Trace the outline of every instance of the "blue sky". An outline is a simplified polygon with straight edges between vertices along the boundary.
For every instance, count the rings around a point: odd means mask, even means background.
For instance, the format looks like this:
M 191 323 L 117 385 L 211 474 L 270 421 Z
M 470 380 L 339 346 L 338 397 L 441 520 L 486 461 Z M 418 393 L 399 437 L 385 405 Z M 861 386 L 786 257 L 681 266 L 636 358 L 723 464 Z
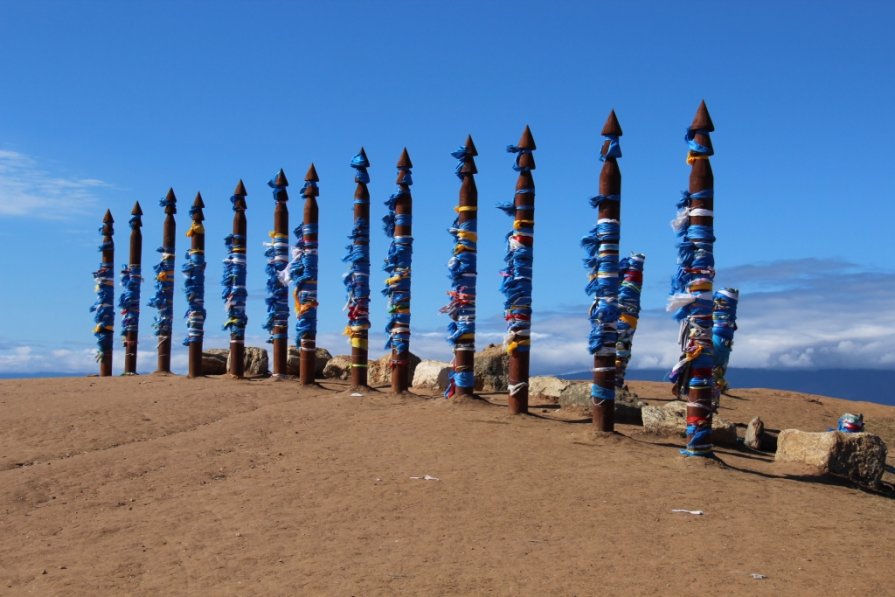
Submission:
M 374 222 L 386 212 L 382 203 L 394 189 L 395 163 L 405 145 L 414 161 L 414 263 L 412 351 L 427 357 L 450 358 L 444 332 L 450 225 L 459 186 L 450 154 L 471 132 L 479 151 L 479 344 L 501 341 L 502 298 L 497 289 L 510 219 L 489 206 L 511 198 L 516 177 L 506 149 L 529 123 L 538 145 L 533 367 L 537 372 L 587 368 L 585 274 L 579 240 L 597 219 L 586 199 L 596 192 L 600 127 L 613 107 L 623 127 L 622 251 L 647 253 L 642 323 L 635 340 L 633 366 L 669 366 L 676 356 L 676 325 L 663 309 L 675 265 L 675 238 L 668 224 L 688 177 L 683 133 L 703 97 L 714 119 L 717 285 L 741 288 L 740 325 L 731 365 L 780 367 L 895 366 L 892 139 L 895 135 L 892 3 L 882 2 L 404 2 L 29 2 L 0 3 L 0 238 L 6 283 L 0 297 L 0 371 L 92 371 L 92 275 L 99 259 L 97 227 L 107 206 L 117 219 L 117 263 L 126 262 L 127 215 L 136 199 L 144 208 L 144 265 L 155 263 L 163 216 L 158 201 L 171 185 L 179 197 L 177 269 L 187 244 L 188 205 L 200 190 L 207 206 L 208 311 L 206 346 L 225 346 L 223 305 L 217 300 L 232 189 L 240 177 L 248 188 L 250 344 L 264 344 L 264 242 L 272 225 L 273 199 L 265 182 L 282 166 L 290 179 L 292 226 L 301 216 L 300 180 L 312 160 L 320 176 L 320 345 L 346 353 L 342 254 L 351 225 L 352 156 L 362 144 L 370 157 Z M 143 285 L 141 372 L 153 369 L 150 284 Z M 386 307 L 374 275 L 373 326 L 380 333 Z M 373 268 L 385 257 L 387 239 L 374 224 Z M 183 324 L 177 320 L 175 370 L 184 371 Z M 182 280 L 176 281 L 175 314 L 183 313 Z

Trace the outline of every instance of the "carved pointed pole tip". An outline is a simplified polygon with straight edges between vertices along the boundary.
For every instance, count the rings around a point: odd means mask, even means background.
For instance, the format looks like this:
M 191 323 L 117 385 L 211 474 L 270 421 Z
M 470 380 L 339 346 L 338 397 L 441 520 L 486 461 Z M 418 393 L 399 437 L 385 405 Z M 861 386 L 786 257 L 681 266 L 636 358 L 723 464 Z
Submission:
M 176 201 L 176 196 L 173 190 L 173 188 L 169 187 L 169 189 L 166 195 L 165 199 L 169 201 Z
M 311 163 L 309 167 L 305 176 L 305 181 L 309 181 L 318 182 L 319 178 L 313 163 Z
M 111 212 L 108 208 L 104 216 L 103 221 L 105 223 L 114 223 L 114 220 L 112 216 Z
M 405 146 L 403 150 L 401 155 L 397 163 L 396 168 L 412 168 L 413 166 L 408 152 Z
M 200 208 L 200 209 L 205 207 L 203 199 L 200 192 L 197 192 L 197 193 L 194 199 L 193 206 L 193 207 Z
M 135 202 L 135 203 L 131 212 L 131 215 L 138 216 L 142 216 L 143 212 L 139 203 L 139 201 Z
M 702 129 L 712 133 L 715 129 L 704 100 L 702 100 L 698 108 L 692 124 L 690 126 L 691 129 Z
M 473 157 L 479 155 L 473 141 L 471 135 L 468 135 L 465 144 L 465 148 L 468 154 Z
M 275 178 L 274 184 L 277 186 L 289 186 L 288 180 L 285 174 L 283 169 L 281 168 L 278 172 Z
M 232 195 L 243 196 L 248 195 L 243 182 L 240 178 Z
M 537 148 L 531 132 L 530 128 L 527 124 L 518 144 L 518 147 L 522 149 L 534 150 Z
M 612 109 L 601 131 L 601 135 L 608 136 L 622 136 L 623 132 L 614 110 Z

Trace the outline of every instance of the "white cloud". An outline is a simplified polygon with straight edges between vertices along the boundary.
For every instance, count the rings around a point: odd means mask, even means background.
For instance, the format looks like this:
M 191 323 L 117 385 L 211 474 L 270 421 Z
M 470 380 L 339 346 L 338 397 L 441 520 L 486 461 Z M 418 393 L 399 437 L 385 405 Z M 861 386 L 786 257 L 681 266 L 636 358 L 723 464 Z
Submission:
M 108 184 L 95 178 L 74 178 L 60 176 L 39 165 L 36 160 L 22 153 L 0 149 L 0 186 L 3 190 L 4 198 L 0 205 L 0 217 L 32 217 L 44 219 L 59 219 L 78 214 L 85 213 L 98 203 L 98 192 L 112 187 Z

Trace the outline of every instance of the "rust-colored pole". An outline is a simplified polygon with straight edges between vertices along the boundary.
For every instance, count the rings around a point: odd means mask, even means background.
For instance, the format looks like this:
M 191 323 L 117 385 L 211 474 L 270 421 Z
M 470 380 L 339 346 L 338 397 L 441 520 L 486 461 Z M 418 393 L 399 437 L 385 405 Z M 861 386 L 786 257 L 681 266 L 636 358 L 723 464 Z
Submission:
M 100 249 L 102 257 L 100 267 L 94 274 L 94 279 L 96 286 L 97 300 L 90 310 L 96 312 L 94 334 L 98 342 L 97 360 L 99 361 L 99 375 L 103 377 L 112 375 L 114 320 L 115 307 L 114 302 L 114 231 L 113 227 L 114 219 L 108 209 L 103 217 L 103 224 L 101 228 L 102 242 Z
M 319 194 L 318 186 L 319 178 L 312 162 L 305 176 L 305 184 L 302 189 L 302 195 L 305 199 L 303 214 L 302 236 L 304 257 L 304 274 L 297 284 L 296 291 L 298 296 L 299 320 L 297 324 L 300 347 L 300 380 L 302 385 L 310 385 L 315 382 L 316 364 L 316 337 L 318 300 L 317 296 L 318 278 L 318 229 L 319 211 L 316 198 Z
M 532 152 L 537 148 L 530 129 L 527 125 L 517 146 L 508 146 L 508 151 L 517 154 L 514 167 L 518 173 L 513 204 L 500 207 L 514 217 L 513 229 L 508 240 L 507 266 L 502 272 L 503 277 L 502 288 L 505 295 L 505 317 L 508 323 L 506 343 L 509 356 L 508 379 L 508 405 L 511 415 L 528 413 L 529 391 L 530 338 L 532 306 L 532 287 L 535 196 L 535 186 L 532 174 L 535 164 Z
M 120 300 L 122 311 L 123 342 L 125 351 L 124 370 L 124 375 L 135 375 L 137 371 L 137 360 L 139 321 L 142 257 L 142 245 L 141 218 L 143 214 L 139 202 L 135 202 L 129 223 L 131 228 L 128 265 L 122 270 L 122 282 L 123 290 Z
M 712 452 L 711 429 L 713 408 L 712 399 L 713 388 L 712 295 L 714 274 L 713 189 L 713 175 L 709 157 L 714 154 L 709 134 L 715 129 L 703 100 L 687 132 L 686 139 L 689 148 L 687 162 L 691 167 L 688 190 L 682 202 L 680 233 L 683 237 L 680 247 L 680 269 L 674 280 L 673 295 L 669 308 L 679 307 L 676 317 L 684 321 L 683 352 L 682 358 L 672 372 L 676 387 L 687 394 L 687 447 L 680 452 L 688 456 L 710 456 Z
M 448 313 L 452 320 L 449 326 L 449 340 L 453 345 L 453 369 L 449 385 L 445 392 L 445 397 L 469 397 L 474 395 L 475 387 L 474 367 L 476 299 L 477 252 L 477 189 L 474 177 L 477 171 L 474 159 L 478 154 L 470 134 L 463 146 L 451 154 L 459 160 L 455 173 L 461 180 L 456 222 L 450 231 L 455 240 L 453 255 L 448 265 L 452 282 L 451 303 L 441 311 Z
M 245 357 L 244 344 L 245 330 L 247 322 L 246 307 L 247 290 L 246 285 L 246 245 L 247 226 L 245 212 L 247 206 L 245 198 L 247 194 L 243 181 L 240 179 L 231 197 L 234 213 L 232 224 L 232 233 L 226 240 L 229 251 L 224 277 L 227 288 L 226 298 L 228 317 L 225 327 L 230 330 L 230 345 L 229 374 L 238 380 L 244 377 Z
M 369 247 L 370 225 L 370 197 L 367 185 L 369 178 L 367 171 L 371 164 L 362 146 L 360 151 L 352 160 L 351 165 L 356 171 L 355 177 L 356 187 L 354 195 L 353 210 L 354 227 L 350 238 L 352 242 L 345 260 L 351 262 L 351 268 L 344 281 L 348 295 L 348 330 L 351 346 L 351 384 L 353 389 L 362 389 L 368 386 L 368 347 L 370 280 L 370 262 Z
M 171 367 L 171 356 L 173 316 L 174 267 L 176 234 L 176 225 L 174 217 L 176 213 L 176 199 L 173 189 L 169 189 L 167 195 L 161 202 L 166 214 L 163 227 L 163 238 L 161 251 L 161 260 L 157 269 L 155 306 L 159 309 L 156 319 L 156 332 L 158 337 L 157 372 L 170 373 Z
M 621 155 L 618 140 L 623 133 L 613 109 L 601 132 L 605 139 L 600 153 L 603 163 L 599 179 L 599 195 L 595 198 L 598 209 L 597 239 L 598 265 L 595 281 L 596 301 L 591 317 L 596 335 L 592 336 L 590 349 L 593 354 L 594 365 L 592 382 L 591 401 L 592 422 L 597 431 L 614 432 L 614 412 L 616 365 L 617 322 L 619 317 L 618 300 L 618 272 L 620 229 L 621 175 L 617 160 Z
M 266 253 L 269 258 L 268 272 L 270 276 L 268 283 L 268 320 L 264 327 L 270 331 L 273 356 L 273 377 L 284 377 L 287 372 L 288 340 L 288 318 L 289 314 L 288 297 L 288 286 L 280 276 L 288 265 L 289 223 L 289 214 L 287 205 L 288 195 L 286 188 L 289 184 L 284 172 L 281 168 L 276 176 L 267 184 L 273 188 L 275 202 L 274 219 L 274 229 L 271 235 L 270 247 Z
M 185 343 L 188 345 L 188 376 L 192 378 L 203 376 L 202 360 L 204 329 L 204 323 L 206 316 L 206 310 L 204 305 L 205 285 L 205 279 L 204 274 L 206 266 L 205 255 L 205 242 L 204 215 L 203 211 L 204 203 L 201 195 L 198 191 L 190 211 L 192 223 L 186 235 L 191 239 L 191 244 L 183 270 L 187 277 L 185 284 L 188 305 L 187 320 L 188 335 Z
M 387 228 L 391 228 L 392 241 L 385 267 L 390 276 L 386 283 L 386 290 L 388 295 L 390 318 L 387 330 L 389 337 L 387 348 L 391 348 L 391 390 L 395 393 L 405 393 L 410 385 L 409 373 L 410 345 L 412 239 L 412 197 L 410 189 L 412 182 L 411 170 L 413 166 L 405 147 L 396 165 L 398 172 L 396 182 L 398 189 L 387 202 L 390 212 L 385 216 Z

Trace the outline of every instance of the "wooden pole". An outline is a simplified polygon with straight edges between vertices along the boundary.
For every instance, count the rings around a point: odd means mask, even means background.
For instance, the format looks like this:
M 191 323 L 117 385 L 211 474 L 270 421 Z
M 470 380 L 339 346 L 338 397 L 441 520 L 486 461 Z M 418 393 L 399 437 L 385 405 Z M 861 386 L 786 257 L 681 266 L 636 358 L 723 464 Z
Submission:
M 371 165 L 362 146 L 360 151 L 354 158 L 351 164 L 356 170 L 355 180 L 356 184 L 353 206 L 353 216 L 354 226 L 351 238 L 352 242 L 347 259 L 351 262 L 351 271 L 346 275 L 345 282 L 348 293 L 348 304 L 349 316 L 348 329 L 351 345 L 351 384 L 354 389 L 365 389 L 368 384 L 368 349 L 370 273 L 369 247 L 370 229 L 370 197 L 367 185 L 369 178 L 366 169 Z
M 412 182 L 411 169 L 413 165 L 405 147 L 396 165 L 398 172 L 396 182 L 399 190 L 391 197 L 394 202 L 394 231 L 390 254 L 394 252 L 397 258 L 389 264 L 391 277 L 388 282 L 389 298 L 389 308 L 393 316 L 389 328 L 391 350 L 391 390 L 395 393 L 405 393 L 410 385 L 409 372 L 410 344 L 412 228 L 412 197 L 410 189 Z
M 299 299 L 300 327 L 303 331 L 299 332 L 300 346 L 300 379 L 302 385 L 310 385 L 315 382 L 316 364 L 316 337 L 318 300 L 317 296 L 318 274 L 317 270 L 319 241 L 318 230 L 319 211 L 316 198 L 319 194 L 318 186 L 319 178 L 312 162 L 306 174 L 302 194 L 305 199 L 303 214 L 302 239 L 305 253 L 308 258 L 304 280 L 300 282 L 296 289 Z
M 288 196 L 286 188 L 289 184 L 284 172 L 281 168 L 277 175 L 269 184 L 274 190 L 275 205 L 274 216 L 274 227 L 269 254 L 272 259 L 270 266 L 271 279 L 269 288 L 277 289 L 268 298 L 269 319 L 266 326 L 270 330 L 273 356 L 273 376 L 278 377 L 285 376 L 287 371 L 288 343 L 288 318 L 289 314 L 288 297 L 288 286 L 281 281 L 279 274 L 287 267 L 288 261 L 289 227 Z
M 230 253 L 229 260 L 234 267 L 231 271 L 229 283 L 230 289 L 227 300 L 229 318 L 226 325 L 230 330 L 230 345 L 229 374 L 233 377 L 239 379 L 244 378 L 244 340 L 247 317 L 245 311 L 246 287 L 246 235 L 247 226 L 245 212 L 247 205 L 245 199 L 247 194 L 243 181 L 240 179 L 231 198 L 234 212 L 232 224 L 232 237 L 230 241 Z
M 140 286 L 142 282 L 142 245 L 141 218 L 143 214 L 139 202 L 135 202 L 129 223 L 131 228 L 128 264 L 122 272 L 122 284 L 125 288 L 121 298 L 122 316 L 122 324 L 124 335 L 124 347 L 125 351 L 124 370 L 124 375 L 135 375 L 137 371 L 137 361 L 140 299 Z
M 113 352 L 114 316 L 114 281 L 113 277 L 114 261 L 114 220 L 109 209 L 103 217 L 101 253 L 102 254 L 100 267 L 94 274 L 98 299 L 92 310 L 97 311 L 95 319 L 97 324 L 95 328 L 95 335 L 98 339 L 99 375 L 103 377 L 112 375 Z
M 601 149 L 601 159 L 603 163 L 599 178 L 598 231 L 598 250 L 600 269 L 598 283 L 595 325 L 601 326 L 601 346 L 591 346 L 593 352 L 592 421 L 596 430 L 604 432 L 614 432 L 615 369 L 618 313 L 618 268 L 620 231 L 621 175 L 616 158 L 621 155 L 618 146 L 618 139 L 623 133 L 613 109 L 600 133 L 606 138 Z M 605 315 L 605 322 L 599 319 Z
M 452 259 L 448 264 L 452 280 L 451 303 L 441 311 L 448 313 L 453 321 L 449 333 L 454 346 L 453 353 L 453 372 L 446 396 L 469 397 L 474 396 L 475 386 L 474 372 L 477 263 L 477 189 L 474 177 L 477 171 L 474 159 L 478 154 L 470 134 L 464 146 L 452 154 L 460 160 L 456 172 L 461 181 L 455 226 L 451 231 L 456 241 Z
M 687 161 L 691 166 L 687 199 L 688 221 L 684 241 L 690 244 L 692 255 L 682 267 L 686 267 L 686 290 L 691 300 L 685 311 L 687 319 L 687 333 L 684 357 L 688 363 L 687 440 L 687 447 L 681 453 L 690 456 L 710 456 L 712 452 L 711 432 L 713 407 L 712 402 L 713 385 L 712 292 L 714 273 L 713 236 L 713 174 L 709 158 L 714 153 L 709 135 L 715 129 L 703 100 L 687 133 L 689 149 Z M 683 379 L 678 382 L 683 387 Z
M 192 378 L 203 376 L 202 358 L 203 348 L 204 324 L 206 316 L 206 311 L 204 306 L 205 284 L 204 274 L 206 265 L 205 258 L 205 242 L 204 215 L 203 211 L 204 203 L 201 195 L 198 191 L 190 211 L 192 223 L 186 235 L 190 238 L 191 244 L 184 270 L 189 277 L 185 285 L 189 307 L 187 318 L 188 335 L 187 340 L 189 353 L 188 358 L 188 376 Z
M 504 272 L 504 291 L 507 296 L 505 316 L 508 322 L 507 347 L 509 355 L 508 380 L 508 406 L 511 414 L 524 414 L 528 412 L 529 392 L 530 338 L 532 306 L 531 287 L 532 281 L 535 199 L 535 186 L 532 174 L 535 164 L 532 152 L 536 147 L 530 128 L 526 126 L 518 145 L 509 147 L 510 151 L 518 154 L 514 168 L 518 173 L 512 211 L 514 218 L 514 227 L 509 240 L 508 268 Z
M 176 213 L 176 197 L 172 188 L 168 192 L 163 202 L 165 215 L 163 230 L 163 238 L 161 250 L 162 257 L 157 274 L 157 288 L 156 303 L 159 313 L 156 320 L 158 340 L 157 372 L 170 373 L 173 318 L 174 267 L 176 235 L 176 225 L 174 217 Z

